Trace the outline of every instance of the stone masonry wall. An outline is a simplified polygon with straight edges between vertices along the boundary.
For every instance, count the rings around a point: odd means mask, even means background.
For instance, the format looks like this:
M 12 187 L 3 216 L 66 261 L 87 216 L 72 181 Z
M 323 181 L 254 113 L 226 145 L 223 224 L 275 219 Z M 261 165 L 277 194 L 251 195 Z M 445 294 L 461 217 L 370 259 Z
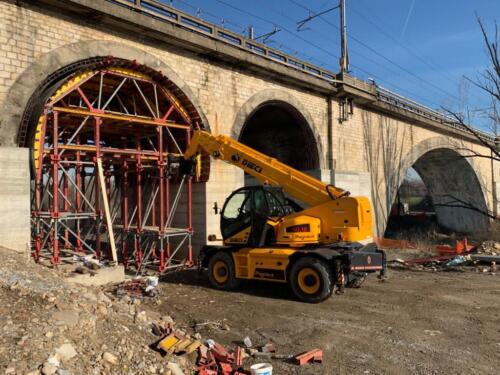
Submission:
M 33 7 L 29 8 L 18 6 L 12 1 L 0 0 L 0 109 L 18 112 L 20 117 L 24 109 L 20 104 L 18 108 L 4 108 L 13 87 L 33 86 L 33 82 L 22 82 L 21 76 L 40 60 L 63 48 L 76 49 L 91 41 L 99 41 L 102 45 L 119 43 L 132 51 L 130 58 L 142 62 L 141 51 L 146 55 L 155 57 L 174 71 L 190 90 L 207 120 L 207 125 L 213 133 L 235 135 L 235 124 L 242 108 L 261 92 L 280 92 L 280 98 L 292 98 L 298 109 L 310 123 L 320 150 L 320 168 L 327 169 L 329 165 L 328 118 L 327 98 L 320 94 L 287 86 L 261 76 L 255 76 L 192 54 L 142 39 L 136 35 L 122 35 L 110 30 L 100 30 L 82 20 L 75 20 L 60 14 L 51 14 Z M 353 190 L 371 195 L 377 217 L 379 234 L 384 229 L 387 219 L 387 213 L 402 177 L 409 166 L 408 161 L 423 142 L 436 138 L 442 140 L 429 146 L 429 150 L 448 139 L 448 148 L 469 148 L 484 154 L 487 149 L 476 144 L 465 143 L 421 126 L 398 120 L 357 107 L 351 119 L 342 123 L 338 122 L 338 103 L 334 101 L 332 106 L 333 110 L 332 163 L 340 181 L 353 182 Z M 215 201 L 221 207 L 224 200 L 231 191 L 242 185 L 244 181 L 242 172 L 220 162 L 212 162 L 210 181 L 206 184 L 203 199 L 195 199 L 195 213 L 198 205 L 203 204 L 206 217 L 197 220 L 199 224 L 206 226 L 206 233 L 218 233 L 218 218 L 213 213 L 212 208 Z M 491 162 L 487 159 L 468 159 L 477 175 L 489 207 L 493 204 L 493 186 Z M 0 146 L 16 146 L 16 122 L 0 121 Z M 500 173 L 500 168 L 495 167 L 495 179 Z M 50 62 L 57 66 L 56 56 Z M 36 77 L 40 82 L 45 77 Z M 364 186 L 368 180 L 371 186 Z

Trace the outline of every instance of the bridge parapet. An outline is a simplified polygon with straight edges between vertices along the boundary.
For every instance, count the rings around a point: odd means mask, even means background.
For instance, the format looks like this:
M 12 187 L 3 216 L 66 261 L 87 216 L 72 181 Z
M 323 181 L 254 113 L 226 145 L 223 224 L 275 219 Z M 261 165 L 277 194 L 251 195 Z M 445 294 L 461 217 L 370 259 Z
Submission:
M 377 89 L 377 98 L 381 101 L 409 111 L 416 114 L 445 125 L 457 130 L 469 132 L 468 129 L 461 124 L 453 117 L 445 113 L 430 108 L 408 98 L 404 97 L 385 88 L 378 86 Z M 494 143 L 496 138 L 493 134 L 475 129 L 475 132 L 485 141 Z
M 343 76 L 287 54 L 227 29 L 201 19 L 164 4 L 156 0 L 106 0 L 107 2 L 116 6 L 123 7 L 206 37 L 211 38 L 282 65 L 328 82 L 332 85 L 332 93 L 339 89 L 341 95 L 350 95 L 355 96 L 358 103 L 366 103 L 379 101 L 448 127 L 453 130 L 470 133 L 468 129 L 459 123 L 452 117 L 378 85 L 373 82 L 366 82 L 347 74 Z M 477 135 L 487 142 L 495 143 L 495 136 L 486 132 L 476 130 Z M 81 1 L 73 0 L 69 2 L 85 3 Z

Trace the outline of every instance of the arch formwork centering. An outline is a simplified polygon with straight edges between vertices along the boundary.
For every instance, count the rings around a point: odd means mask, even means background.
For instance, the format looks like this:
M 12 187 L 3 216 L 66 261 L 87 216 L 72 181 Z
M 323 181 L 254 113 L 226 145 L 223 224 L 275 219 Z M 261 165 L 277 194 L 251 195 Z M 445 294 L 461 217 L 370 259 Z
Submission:
M 414 146 L 401 162 L 399 172 L 399 176 L 396 180 L 402 182 L 408 170 L 411 166 L 418 172 L 430 194 L 434 207 L 438 224 L 443 227 L 456 232 L 467 233 L 481 232 L 487 230 L 490 222 L 486 197 L 486 186 L 475 164 L 473 154 L 459 143 L 444 137 L 434 137 L 423 141 Z M 397 192 L 400 186 L 392 186 L 393 191 Z
M 206 129 L 210 130 L 209 123 L 196 97 L 190 88 L 169 65 L 156 56 L 142 49 L 112 41 L 96 40 L 85 40 L 60 47 L 38 57 L 16 80 L 9 90 L 0 113 L 0 146 L 23 146 L 22 140 L 23 136 L 22 120 L 24 115 L 20 108 L 27 108 L 28 104 L 34 93 L 49 82 L 57 82 L 57 78 L 62 79 L 82 68 L 77 63 L 97 58 L 109 58 L 127 60 L 149 68 L 164 77 L 168 77 L 168 81 L 175 87 L 175 94 L 180 98 L 184 98 L 185 109 L 191 117 L 200 123 Z
M 22 117 L 18 111 L 4 111 L 0 132 L 2 142 L 31 148 L 33 177 L 32 196 L 32 238 L 35 258 L 47 257 L 54 263 L 59 263 L 61 255 L 86 254 L 117 260 L 116 254 L 126 264 L 134 264 L 137 268 L 153 266 L 161 271 L 193 264 L 192 241 L 192 199 L 193 183 L 208 179 L 209 159 L 202 160 L 202 176 L 179 177 L 175 160 L 188 146 L 193 127 L 209 128 L 205 118 L 191 99 L 189 90 L 166 65 L 142 51 L 112 43 L 89 42 L 60 48 L 43 57 L 19 78 L 7 97 L 6 106 L 16 103 L 26 108 Z M 154 67 L 129 59 L 136 55 Z M 186 204 L 181 214 L 175 215 L 181 201 Z M 110 56 L 112 52 L 125 57 Z M 102 57 L 103 52 L 111 53 Z

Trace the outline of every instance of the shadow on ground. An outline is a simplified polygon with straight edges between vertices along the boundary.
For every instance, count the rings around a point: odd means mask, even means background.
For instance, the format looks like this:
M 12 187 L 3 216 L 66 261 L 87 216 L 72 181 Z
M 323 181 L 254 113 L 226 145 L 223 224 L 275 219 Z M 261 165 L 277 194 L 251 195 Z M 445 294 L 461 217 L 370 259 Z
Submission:
M 233 292 L 225 292 L 228 293 L 239 293 L 271 299 L 296 300 L 293 295 L 287 284 L 252 280 L 253 281 L 242 280 L 240 286 Z M 173 273 L 162 276 L 161 281 L 166 284 L 181 284 L 199 287 L 206 289 L 213 289 L 210 285 L 206 273 L 195 270 L 185 270 Z

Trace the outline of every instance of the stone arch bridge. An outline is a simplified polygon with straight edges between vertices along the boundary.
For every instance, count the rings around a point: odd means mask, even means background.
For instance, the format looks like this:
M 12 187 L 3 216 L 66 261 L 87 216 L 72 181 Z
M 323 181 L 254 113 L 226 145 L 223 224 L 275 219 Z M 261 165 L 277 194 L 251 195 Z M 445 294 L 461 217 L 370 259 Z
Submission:
M 181 131 L 197 125 L 217 134 L 227 134 L 323 180 L 349 190 L 356 195 L 367 195 L 373 202 L 377 233 L 383 233 L 391 206 L 407 170 L 413 166 L 421 175 L 435 203 L 439 223 L 453 230 L 467 232 L 485 230 L 490 219 L 483 212 L 497 215 L 496 185 L 500 168 L 486 157 L 470 157 L 474 154 L 489 156 L 489 150 L 468 133 L 450 124 L 438 113 L 353 77 L 336 75 L 161 4 L 136 0 L 95 1 L 87 0 L 0 0 L 0 190 L 0 245 L 23 250 L 30 246 L 30 218 L 38 220 L 32 211 L 36 201 L 36 181 L 50 192 L 45 204 L 59 194 L 50 181 L 50 157 L 40 157 L 51 146 L 50 155 L 58 155 L 49 141 L 40 141 L 40 132 L 67 145 L 66 155 L 86 155 L 91 152 L 106 153 L 106 148 L 126 150 L 137 147 L 143 151 L 149 147 L 144 140 L 135 140 L 133 124 L 140 124 L 155 143 L 147 152 L 159 158 L 158 147 L 182 148 L 188 140 Z M 244 184 L 244 173 L 222 163 L 204 160 L 205 182 L 189 184 L 192 196 L 179 199 L 181 205 L 187 202 L 193 213 L 181 227 L 194 228 L 193 247 L 205 243 L 207 234 L 218 233 L 218 218 L 212 211 L 215 201 L 220 207 L 230 192 Z M 90 139 L 96 134 L 90 132 L 78 145 L 72 136 L 87 117 L 101 125 L 101 140 Z M 79 173 L 76 168 L 67 179 L 59 170 L 60 190 Z M 116 172 L 114 184 L 121 182 L 125 166 L 114 166 L 107 171 Z M 149 216 L 168 215 L 158 208 L 155 194 Z M 59 206 L 63 211 L 75 203 L 61 196 Z M 155 124 L 166 125 L 160 136 L 146 126 Z M 131 123 L 118 132 L 109 130 L 125 119 Z M 63 230 L 68 240 L 76 229 L 74 225 Z M 461 202 L 458 207 L 447 207 L 450 200 Z M 57 221 L 58 217 L 52 210 L 47 220 Z M 160 196 L 166 194 L 163 185 L 157 184 Z M 164 133 L 171 130 L 176 143 Z M 84 203 L 80 203 L 78 214 L 82 214 Z M 111 100 L 107 109 L 102 102 Z M 493 140 L 485 134 L 487 143 Z

